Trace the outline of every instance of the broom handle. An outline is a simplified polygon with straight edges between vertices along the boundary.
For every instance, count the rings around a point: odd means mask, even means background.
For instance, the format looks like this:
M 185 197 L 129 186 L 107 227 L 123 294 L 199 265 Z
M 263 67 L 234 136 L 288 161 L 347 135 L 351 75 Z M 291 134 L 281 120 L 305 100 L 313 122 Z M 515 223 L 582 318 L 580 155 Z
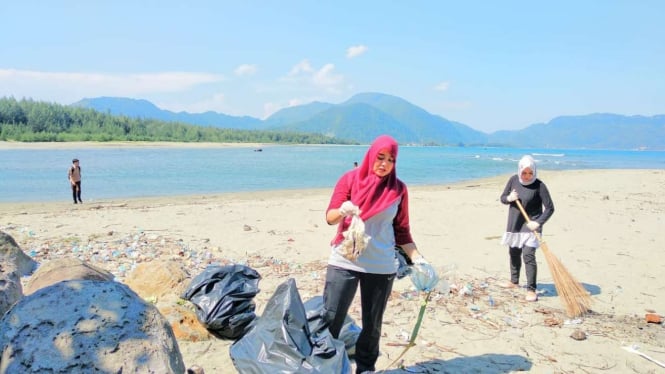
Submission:
M 518 198 L 515 202 L 521 212 L 527 223 L 531 221 L 531 220 Z M 531 231 L 534 233 L 536 237 L 539 242 L 542 242 L 542 239 L 539 233 L 535 230 Z

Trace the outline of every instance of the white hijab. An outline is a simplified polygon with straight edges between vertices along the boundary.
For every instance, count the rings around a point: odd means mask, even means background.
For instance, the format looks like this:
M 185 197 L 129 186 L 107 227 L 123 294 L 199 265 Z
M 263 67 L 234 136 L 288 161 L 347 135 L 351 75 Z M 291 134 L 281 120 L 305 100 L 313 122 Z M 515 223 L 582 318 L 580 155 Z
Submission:
M 532 184 L 536 180 L 537 176 L 536 165 L 535 161 L 532 156 L 528 155 L 524 155 L 520 160 L 518 164 L 518 171 L 517 175 L 521 184 L 525 186 Z M 530 181 L 526 182 L 522 179 L 521 172 L 528 167 L 533 172 L 533 176 Z

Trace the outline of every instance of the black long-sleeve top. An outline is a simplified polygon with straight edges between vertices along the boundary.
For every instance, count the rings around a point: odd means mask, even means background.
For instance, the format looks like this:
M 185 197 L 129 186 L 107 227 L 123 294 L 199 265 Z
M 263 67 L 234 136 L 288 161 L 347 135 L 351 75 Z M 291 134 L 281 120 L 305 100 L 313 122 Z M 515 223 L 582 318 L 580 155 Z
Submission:
M 538 222 L 541 226 L 540 231 L 544 223 L 551 217 L 554 212 L 554 205 L 549 192 L 545 184 L 541 180 L 537 179 L 532 183 L 525 186 L 520 183 L 517 175 L 513 175 L 509 179 L 500 198 L 502 204 L 510 204 L 508 215 L 506 231 L 514 233 L 531 231 L 525 225 L 526 222 L 516 203 L 507 201 L 507 197 L 513 189 L 517 191 L 518 197 L 531 220 Z

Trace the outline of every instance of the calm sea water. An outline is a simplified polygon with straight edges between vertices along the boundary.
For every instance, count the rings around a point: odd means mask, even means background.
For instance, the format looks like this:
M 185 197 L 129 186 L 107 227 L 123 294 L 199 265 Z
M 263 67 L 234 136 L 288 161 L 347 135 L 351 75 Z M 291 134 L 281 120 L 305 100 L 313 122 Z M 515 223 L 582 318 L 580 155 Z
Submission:
M 73 157 L 79 158 L 83 176 L 82 186 L 84 202 L 113 198 L 180 195 L 310 188 L 332 188 L 340 174 L 351 168 L 354 161 L 361 161 L 368 146 L 265 146 L 260 153 L 251 148 L 166 148 L 110 147 L 71 149 L 0 149 L 0 202 L 43 201 L 69 201 L 72 197 L 66 173 Z M 533 154 L 541 170 L 590 169 L 665 169 L 665 152 L 647 151 L 557 150 L 548 149 L 415 147 L 402 146 L 400 150 L 397 167 L 398 174 L 409 186 L 442 184 L 515 172 L 517 162 L 523 154 Z

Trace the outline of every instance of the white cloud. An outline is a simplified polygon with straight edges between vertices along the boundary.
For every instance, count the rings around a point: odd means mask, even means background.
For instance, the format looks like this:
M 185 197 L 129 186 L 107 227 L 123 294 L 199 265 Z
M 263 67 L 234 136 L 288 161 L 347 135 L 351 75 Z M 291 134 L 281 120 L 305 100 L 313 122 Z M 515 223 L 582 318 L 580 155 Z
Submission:
M 355 45 L 357 46 L 352 46 L 347 49 L 346 56 L 349 59 L 357 57 L 365 53 L 368 49 L 368 47 L 364 45 Z
M 335 64 L 326 64 L 317 71 L 307 60 L 303 60 L 291 69 L 284 81 L 294 81 L 301 85 L 304 83 L 309 83 L 313 88 L 320 89 L 324 89 L 328 91 L 336 93 L 340 91 L 340 87 L 344 80 L 343 75 L 335 73 Z M 303 89 L 302 85 L 299 89 Z
M 253 75 L 257 72 L 258 68 L 258 66 L 254 64 L 242 64 L 237 67 L 234 71 L 234 73 L 238 76 L 246 76 Z
M 303 74 L 307 74 L 313 72 L 314 70 L 308 60 L 305 59 L 294 66 L 288 74 L 289 77 L 295 77 Z
M 450 83 L 445 81 L 438 84 L 434 87 L 434 90 L 439 91 L 446 91 L 449 89 L 450 85 Z
M 291 107 L 298 106 L 309 103 L 316 100 L 317 99 L 305 99 L 297 98 L 293 98 L 289 100 L 288 103 L 287 107 Z
M 198 85 L 223 81 L 224 77 L 216 74 L 184 72 L 172 72 L 133 74 L 82 73 L 74 72 L 51 72 L 9 69 L 0 69 L 0 96 L 28 97 L 38 100 L 46 100 L 67 103 L 79 100 L 84 97 L 109 96 L 123 96 L 130 97 L 148 94 L 170 93 L 186 91 Z
M 343 76 L 340 74 L 335 74 L 335 68 L 334 64 L 326 64 L 318 71 L 313 75 L 313 81 L 316 85 L 323 86 L 334 86 L 338 84 L 343 80 Z

